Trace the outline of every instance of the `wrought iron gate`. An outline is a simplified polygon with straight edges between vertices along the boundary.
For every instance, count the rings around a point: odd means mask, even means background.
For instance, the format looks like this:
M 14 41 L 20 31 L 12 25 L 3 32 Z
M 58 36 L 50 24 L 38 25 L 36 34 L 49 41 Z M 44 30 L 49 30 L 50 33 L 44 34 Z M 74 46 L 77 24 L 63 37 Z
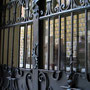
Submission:
M 0 75 L 0 90 L 90 90 L 90 51 L 90 44 L 89 46 L 90 40 L 90 30 L 90 0 L 3 0 L 3 5 L 0 9 L 1 11 L 2 9 L 2 22 L 0 27 L 1 35 L 1 44 Z M 26 47 L 28 46 L 29 48 Z

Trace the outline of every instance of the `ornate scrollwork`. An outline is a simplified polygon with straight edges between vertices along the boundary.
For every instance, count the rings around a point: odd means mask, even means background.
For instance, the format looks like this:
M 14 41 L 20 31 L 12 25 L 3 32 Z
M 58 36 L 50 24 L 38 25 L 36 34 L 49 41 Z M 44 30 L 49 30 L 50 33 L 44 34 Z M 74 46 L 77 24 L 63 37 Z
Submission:
M 30 86 L 28 81 L 30 80 L 32 84 L 32 71 L 29 71 L 31 72 L 27 73 L 26 78 L 26 83 L 28 90 L 30 90 Z
M 53 88 L 51 87 L 49 87 L 48 90 L 53 90 Z
M 59 81 L 62 75 L 62 72 L 60 71 L 55 71 L 54 73 L 53 71 L 52 78 L 57 81 L 58 79 Z
M 81 6 L 88 5 L 90 3 L 89 0 L 74 0 L 76 6 Z
M 51 14 L 55 12 L 56 13 L 56 12 L 60 12 L 64 10 L 68 10 L 68 9 L 77 8 L 78 6 L 85 6 L 90 4 L 90 0 L 56 0 L 56 2 L 57 4 L 55 4 L 54 9 L 52 9 L 52 6 L 53 6 L 53 1 L 55 2 L 54 0 L 48 0 L 46 6 L 47 8 L 46 8 L 46 15 L 48 15 Z M 73 7 L 70 7 L 73 6 Z M 73 4 L 73 5 L 72 5 Z
M 61 10 L 68 10 L 69 9 L 71 4 L 71 0 L 67 0 L 63 3 L 61 3 Z
M 52 0 L 48 0 L 47 2 L 47 6 L 46 15 L 48 15 L 52 13 Z
M 15 76 L 17 79 L 23 77 L 24 75 L 24 71 L 20 70 L 21 69 L 16 69 L 16 76 Z
M 42 85 L 42 82 L 44 82 L 44 86 L 45 86 L 43 90 L 47 90 L 48 86 L 49 86 L 48 83 L 48 79 L 45 73 L 41 72 L 39 74 L 39 81 Z
M 21 5 L 25 7 L 25 0 L 17 0 L 17 2 Z
M 33 0 L 32 4 L 33 14 L 34 17 L 37 18 L 39 17 L 39 8 L 38 3 L 39 5 L 39 0 Z
M 1 83 L 0 87 L 2 90 L 6 90 L 6 89 L 10 90 L 11 86 L 13 90 L 17 90 L 18 86 L 17 85 L 17 80 L 16 82 L 17 78 L 15 77 L 16 75 L 16 69 L 14 68 L 10 69 L 12 68 L 5 66 L 7 65 L 3 65 L 0 67 L 0 71 L 2 71 L 2 75 L 0 75 L 1 76 L 1 80 L 0 85 Z

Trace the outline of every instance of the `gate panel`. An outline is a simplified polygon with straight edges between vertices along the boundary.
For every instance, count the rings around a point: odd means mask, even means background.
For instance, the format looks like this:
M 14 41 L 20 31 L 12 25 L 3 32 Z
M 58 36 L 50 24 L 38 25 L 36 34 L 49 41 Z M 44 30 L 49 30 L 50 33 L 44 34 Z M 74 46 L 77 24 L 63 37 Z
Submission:
M 5 0 L 3 5 L 2 20 L 2 26 L 0 27 L 2 35 L 1 46 L 2 49 L 1 52 L 0 79 L 0 90 L 89 90 L 90 86 L 90 72 L 89 47 L 90 40 L 89 36 L 90 12 L 90 1 L 88 0 L 34 0 Z

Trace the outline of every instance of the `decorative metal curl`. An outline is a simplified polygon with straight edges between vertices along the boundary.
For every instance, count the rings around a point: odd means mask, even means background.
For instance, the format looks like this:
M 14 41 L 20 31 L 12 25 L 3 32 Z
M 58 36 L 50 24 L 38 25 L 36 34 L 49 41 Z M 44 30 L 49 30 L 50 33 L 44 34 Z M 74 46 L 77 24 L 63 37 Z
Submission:
M 46 15 L 48 15 L 52 13 L 52 1 L 50 0 L 48 1 L 47 2 L 47 6 Z
M 37 4 L 38 5 L 39 0 L 33 0 L 32 4 L 33 2 L 33 10 Z
M 59 12 L 63 10 L 68 10 L 69 9 L 71 4 L 71 0 L 66 0 L 66 2 L 62 3 L 61 4 L 61 0 L 56 1 L 59 3 L 57 5 L 54 9 L 55 12 Z
M 30 90 L 30 87 L 28 86 L 30 86 L 28 82 L 29 79 L 32 83 L 32 72 L 31 70 L 28 74 L 27 72 L 26 79 L 26 83 L 28 90 Z
M 49 87 L 48 90 L 53 90 L 53 88 L 51 87 Z
M 84 6 L 89 4 L 90 2 L 89 0 L 74 0 L 75 5 L 78 6 Z
M 7 85 L 6 83 L 4 87 L 4 81 L 3 83 L 2 90 L 4 90 L 8 89 L 9 85 L 9 80 L 7 78 Z
M 60 71 L 55 71 L 54 73 L 53 71 L 52 78 L 57 81 L 58 79 L 59 81 L 62 76 L 62 72 Z
M 17 2 L 21 5 L 25 7 L 25 0 L 17 0 Z
M 46 74 L 42 72 L 40 72 L 39 75 L 39 81 L 40 83 L 45 82 L 45 86 L 44 84 L 45 88 L 45 90 L 47 90 L 47 89 L 49 85 L 48 84 L 48 80 Z
M 17 79 L 23 77 L 24 75 L 24 71 L 22 71 L 19 69 L 17 69 L 16 73 L 16 77 Z

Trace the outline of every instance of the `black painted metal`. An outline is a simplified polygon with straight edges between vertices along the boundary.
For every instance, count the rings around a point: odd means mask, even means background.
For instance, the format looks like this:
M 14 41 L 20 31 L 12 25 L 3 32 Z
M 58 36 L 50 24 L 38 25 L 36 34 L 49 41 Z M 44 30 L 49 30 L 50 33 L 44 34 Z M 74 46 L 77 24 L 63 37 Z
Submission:
M 2 46 L 2 63 L 0 66 L 0 90 L 89 90 L 90 88 L 90 75 L 88 72 L 88 57 L 87 59 L 88 51 L 87 53 L 88 47 L 88 23 L 87 24 L 88 18 L 88 11 L 90 8 L 90 1 L 88 0 L 68 0 L 69 4 L 67 6 L 66 3 L 67 0 L 64 0 L 64 2 L 65 3 L 61 4 L 61 0 L 58 0 L 57 2 L 55 0 L 51 1 L 53 0 L 33 0 L 32 3 L 33 3 L 32 7 L 30 5 L 29 7 L 29 2 L 31 2 L 31 0 L 11 0 L 5 5 L 3 5 L 4 10 L 5 14 L 7 9 L 8 7 L 9 13 L 8 21 L 9 22 L 5 23 L 5 15 L 4 15 L 3 19 L 4 19 L 1 27 L 0 28 L 3 32 L 3 41 L 1 42 Z M 78 12 L 82 13 L 82 11 L 85 11 L 85 26 L 86 24 L 85 31 L 86 31 L 85 36 L 85 62 L 86 74 L 84 73 L 80 73 L 78 70 L 78 56 L 77 57 L 77 71 L 73 71 L 73 46 L 73 21 L 74 14 L 77 14 L 77 18 L 79 19 Z M 68 73 L 66 70 L 66 57 L 65 59 L 64 66 L 64 70 L 61 64 L 62 63 L 61 58 L 61 33 L 61 18 L 64 17 L 64 29 L 65 27 L 64 35 L 65 41 L 64 39 L 65 47 L 65 58 L 66 56 L 66 18 L 68 15 L 71 16 L 71 46 L 70 65 L 70 70 Z M 55 49 L 55 17 L 59 16 L 59 39 L 58 62 L 58 70 L 50 70 L 50 21 L 53 16 L 53 52 Z M 48 63 L 48 70 L 44 69 L 43 60 L 43 36 L 44 20 L 48 19 L 46 20 L 48 20 Z M 30 49 L 32 49 L 32 43 L 33 43 L 32 58 L 30 54 L 30 69 L 27 69 L 26 67 L 27 53 L 27 34 L 28 24 L 31 25 L 31 32 Z M 21 25 L 25 26 L 24 29 L 24 64 L 23 62 L 24 67 L 22 68 L 19 67 L 20 65 L 20 30 Z M 19 30 L 18 45 L 18 67 L 14 67 L 13 66 L 14 51 L 15 45 L 14 47 L 15 33 L 15 27 L 18 26 L 19 26 Z M 8 31 L 7 52 L 7 61 L 6 65 L 3 64 L 4 56 L 4 44 L 5 34 L 4 34 L 6 27 Z M 9 67 L 8 62 L 10 61 L 9 58 L 9 49 L 10 29 L 12 26 L 12 46 L 11 48 L 12 52 L 11 60 L 11 64 Z M 79 25 L 78 27 L 79 22 L 77 19 L 77 54 L 78 54 L 79 32 Z M 19 4 L 20 8 L 20 9 L 18 21 L 17 20 L 16 13 L 17 15 L 17 7 Z M 22 6 L 25 7 L 25 17 L 23 17 L 21 16 L 22 12 L 21 13 L 22 7 Z M 10 15 L 12 6 L 14 8 L 12 20 L 12 22 L 10 19 L 11 15 Z M 52 5 L 54 1 L 57 3 L 58 3 L 59 6 Z M 33 68 L 31 68 L 31 61 L 32 59 Z M 53 54 L 53 62 L 55 58 L 54 57 L 54 51 Z M 34 12 L 32 14 L 31 10 L 32 11 Z M 46 7 L 46 12 L 45 10 Z M 33 36 L 32 34 L 33 31 Z M 32 17 L 33 15 L 33 19 Z M 33 42 L 32 41 L 33 38 Z
M 58 48 L 59 46 L 58 55 L 58 70 L 61 70 L 61 16 L 59 16 L 59 44 Z

